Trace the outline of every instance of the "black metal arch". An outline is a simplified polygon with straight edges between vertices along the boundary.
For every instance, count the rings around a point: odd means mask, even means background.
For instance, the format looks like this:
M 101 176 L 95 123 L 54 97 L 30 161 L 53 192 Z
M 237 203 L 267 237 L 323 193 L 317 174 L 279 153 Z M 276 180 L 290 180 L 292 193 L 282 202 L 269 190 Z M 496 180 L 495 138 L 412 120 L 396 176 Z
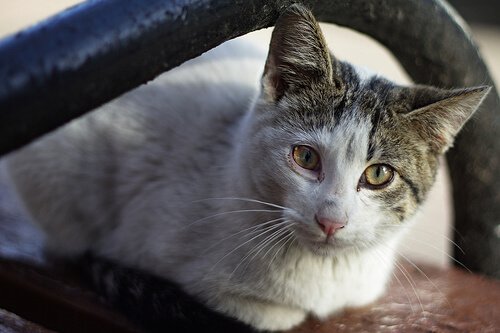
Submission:
M 292 2 L 302 2 L 311 7 L 320 20 L 340 24 L 370 35 L 389 48 L 416 82 L 451 87 L 494 84 L 467 30 L 442 0 L 306 0 L 302 1 L 284 0 L 89 0 L 46 21 L 0 42 L 0 154 L 9 152 L 76 117 L 227 40 L 254 30 L 272 25 L 281 11 Z M 482 109 L 465 130 L 448 156 L 454 190 L 456 240 L 467 254 L 455 251 L 455 257 L 473 270 L 500 277 L 500 239 L 498 235 L 500 220 L 500 135 L 500 106 L 498 94 L 494 89 L 484 103 Z

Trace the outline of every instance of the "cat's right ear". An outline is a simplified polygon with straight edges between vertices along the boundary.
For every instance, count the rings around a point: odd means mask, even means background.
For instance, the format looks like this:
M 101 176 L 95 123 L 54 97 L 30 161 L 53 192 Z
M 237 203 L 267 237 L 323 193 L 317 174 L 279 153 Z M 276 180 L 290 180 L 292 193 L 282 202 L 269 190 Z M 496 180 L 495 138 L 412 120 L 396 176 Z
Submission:
M 287 93 L 296 93 L 304 89 L 316 89 L 332 85 L 332 63 L 328 49 L 319 25 L 309 10 L 298 4 L 294 4 L 285 10 L 277 21 L 272 36 L 268 55 L 262 79 L 262 87 L 264 98 L 271 102 L 277 102 Z
M 433 88 L 428 88 L 422 87 L 414 89 L 416 92 L 413 99 L 414 104 L 420 107 L 406 114 L 405 118 L 410 121 L 410 127 L 429 143 L 430 148 L 437 153 L 445 153 L 452 145 L 455 137 L 463 126 L 479 107 L 483 100 L 491 89 L 491 87 L 485 86 L 475 88 L 448 90 L 440 90 Z

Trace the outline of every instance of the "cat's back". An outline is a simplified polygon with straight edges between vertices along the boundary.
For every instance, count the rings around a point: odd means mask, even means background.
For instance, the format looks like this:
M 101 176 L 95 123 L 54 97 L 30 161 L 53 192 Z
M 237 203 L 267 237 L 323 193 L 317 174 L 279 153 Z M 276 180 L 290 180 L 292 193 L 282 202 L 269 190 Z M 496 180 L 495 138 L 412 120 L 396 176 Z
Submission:
M 107 228 L 111 229 L 117 224 L 124 207 L 136 196 L 159 183 L 170 185 L 162 191 L 180 192 L 175 187 L 183 183 L 175 180 L 190 177 L 203 190 L 204 177 L 199 173 L 207 167 L 207 160 L 214 151 L 227 144 L 231 131 L 248 107 L 256 90 L 265 55 L 243 41 L 232 41 L 178 67 L 150 82 L 126 94 L 81 118 L 74 121 L 8 157 L 7 164 L 13 182 L 24 204 L 33 217 L 49 233 L 54 232 L 67 243 L 73 243 L 76 251 Z M 64 231 L 69 219 L 79 230 Z M 187 200 L 178 195 L 177 200 Z

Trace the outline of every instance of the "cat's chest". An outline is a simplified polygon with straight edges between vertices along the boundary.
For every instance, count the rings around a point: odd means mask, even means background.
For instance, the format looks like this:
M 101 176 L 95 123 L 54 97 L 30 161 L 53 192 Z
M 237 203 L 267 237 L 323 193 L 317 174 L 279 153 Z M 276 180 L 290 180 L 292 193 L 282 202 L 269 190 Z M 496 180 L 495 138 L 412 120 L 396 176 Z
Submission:
M 275 298 L 286 304 L 301 308 L 322 318 L 347 306 L 357 306 L 369 303 L 378 297 L 382 292 L 392 268 L 388 263 L 389 258 L 382 260 L 368 252 L 362 255 L 355 253 L 338 258 L 325 258 L 308 255 L 300 255 L 290 258 L 278 268 L 271 270 L 269 275 L 271 282 L 268 291 Z

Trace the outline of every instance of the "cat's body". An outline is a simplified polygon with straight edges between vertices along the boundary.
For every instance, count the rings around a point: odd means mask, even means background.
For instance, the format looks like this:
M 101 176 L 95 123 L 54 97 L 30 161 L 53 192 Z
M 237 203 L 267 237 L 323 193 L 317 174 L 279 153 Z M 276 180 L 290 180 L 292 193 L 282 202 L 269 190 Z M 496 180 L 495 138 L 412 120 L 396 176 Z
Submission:
M 451 143 L 453 137 L 484 97 L 485 89 L 447 92 L 424 87 L 412 88 L 398 87 L 386 80 L 357 74 L 352 66 L 330 58 L 315 22 L 307 11 L 295 5 L 281 20 L 275 31 L 260 91 L 258 85 L 258 72 L 263 69 L 265 54 L 253 53 L 237 42 L 227 44 L 162 76 L 153 82 L 125 95 L 11 156 L 8 161 L 12 178 L 28 210 L 47 233 L 49 246 L 58 253 L 70 256 L 88 251 L 172 280 L 210 307 L 262 329 L 287 329 L 301 322 L 309 313 L 322 318 L 346 307 L 368 304 L 380 296 L 391 274 L 395 247 L 410 217 L 421 202 L 433 181 L 438 157 Z M 441 124 L 432 117 L 422 116 L 430 105 L 459 111 Z M 382 166 L 375 173 L 388 172 L 391 178 L 381 185 L 368 184 L 366 171 L 371 165 Z M 296 147 L 306 150 L 299 163 L 308 163 L 312 153 L 320 156 L 315 168 L 303 168 L 295 159 Z

